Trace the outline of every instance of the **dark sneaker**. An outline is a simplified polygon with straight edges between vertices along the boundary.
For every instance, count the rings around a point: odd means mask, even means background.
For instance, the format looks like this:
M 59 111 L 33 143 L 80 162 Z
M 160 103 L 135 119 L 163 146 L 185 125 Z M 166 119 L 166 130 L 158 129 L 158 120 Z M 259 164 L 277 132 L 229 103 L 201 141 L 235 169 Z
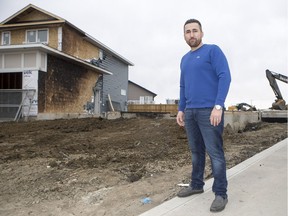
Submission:
M 185 197 L 195 194 L 203 193 L 204 192 L 203 188 L 199 189 L 192 188 L 191 186 L 187 186 L 189 187 L 185 187 L 180 190 L 177 195 L 179 197 Z
M 224 210 L 225 207 L 228 202 L 228 199 L 226 198 L 221 197 L 223 196 L 219 196 L 217 195 L 212 203 L 210 209 L 211 212 L 219 212 L 223 210 Z

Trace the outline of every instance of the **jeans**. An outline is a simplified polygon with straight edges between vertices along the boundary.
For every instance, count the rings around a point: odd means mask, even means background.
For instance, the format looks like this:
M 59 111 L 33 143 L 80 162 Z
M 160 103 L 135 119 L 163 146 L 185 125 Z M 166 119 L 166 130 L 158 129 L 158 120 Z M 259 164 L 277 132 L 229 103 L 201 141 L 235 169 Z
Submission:
M 203 188 L 204 184 L 203 177 L 204 179 L 205 162 L 206 150 L 210 158 L 212 167 L 212 172 L 214 179 L 212 190 L 215 194 L 223 197 L 227 197 L 227 186 L 228 184 L 226 174 L 226 162 L 223 149 L 223 140 L 222 136 L 224 127 L 224 112 L 223 112 L 221 121 L 219 125 L 215 126 L 211 125 L 210 120 L 210 115 L 213 108 L 192 108 L 185 110 L 185 127 L 188 139 L 189 145 L 192 155 L 192 165 L 191 186 L 198 189 Z

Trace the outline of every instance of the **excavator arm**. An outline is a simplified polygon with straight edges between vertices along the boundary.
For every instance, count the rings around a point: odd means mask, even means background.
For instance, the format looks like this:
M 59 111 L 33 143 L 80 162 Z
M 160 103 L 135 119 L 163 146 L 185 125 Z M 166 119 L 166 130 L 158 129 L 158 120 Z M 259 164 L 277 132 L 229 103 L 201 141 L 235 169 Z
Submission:
M 284 110 L 288 110 L 287 109 L 286 103 L 282 96 L 281 92 L 276 81 L 276 79 L 286 83 L 288 83 L 288 77 L 284 75 L 277 73 L 271 71 L 267 69 L 266 72 L 266 76 L 269 81 L 271 87 L 277 99 L 275 101 L 272 105 L 272 109 Z

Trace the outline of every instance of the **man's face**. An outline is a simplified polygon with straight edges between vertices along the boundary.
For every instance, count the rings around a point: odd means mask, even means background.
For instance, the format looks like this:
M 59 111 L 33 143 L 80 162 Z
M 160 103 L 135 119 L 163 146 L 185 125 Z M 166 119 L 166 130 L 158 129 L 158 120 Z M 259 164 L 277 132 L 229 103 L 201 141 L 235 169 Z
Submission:
M 203 32 L 202 32 L 198 23 L 189 23 L 184 26 L 184 36 L 186 43 L 192 48 L 190 49 L 195 49 L 199 47 L 199 46 L 202 42 Z

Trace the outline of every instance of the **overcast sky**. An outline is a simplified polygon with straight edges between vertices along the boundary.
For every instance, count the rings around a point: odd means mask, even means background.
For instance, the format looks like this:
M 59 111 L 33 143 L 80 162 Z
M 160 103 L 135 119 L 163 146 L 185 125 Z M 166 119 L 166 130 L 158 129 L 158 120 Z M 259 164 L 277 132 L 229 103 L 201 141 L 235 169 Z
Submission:
M 209 44 L 217 44 L 225 53 L 229 63 L 232 77 L 232 81 L 226 101 L 226 106 L 244 102 L 254 105 L 258 108 L 269 108 L 276 98 L 265 75 L 265 70 L 268 69 L 287 76 L 288 72 L 287 65 L 288 58 L 287 53 L 287 0 L 204 0 L 200 1 L 188 0 L 66 0 L 0 0 L 0 23 L 12 15 L 31 3 L 68 21 L 103 43 L 110 48 L 135 64 L 129 68 L 129 79 L 158 95 L 154 100 L 158 103 L 165 103 L 167 99 L 179 99 L 179 80 L 180 74 L 179 65 L 181 57 L 190 50 L 183 37 L 183 23 L 190 18 L 198 18 L 202 23 L 204 34 L 203 42 Z M 284 98 L 288 101 L 287 84 L 277 81 Z

